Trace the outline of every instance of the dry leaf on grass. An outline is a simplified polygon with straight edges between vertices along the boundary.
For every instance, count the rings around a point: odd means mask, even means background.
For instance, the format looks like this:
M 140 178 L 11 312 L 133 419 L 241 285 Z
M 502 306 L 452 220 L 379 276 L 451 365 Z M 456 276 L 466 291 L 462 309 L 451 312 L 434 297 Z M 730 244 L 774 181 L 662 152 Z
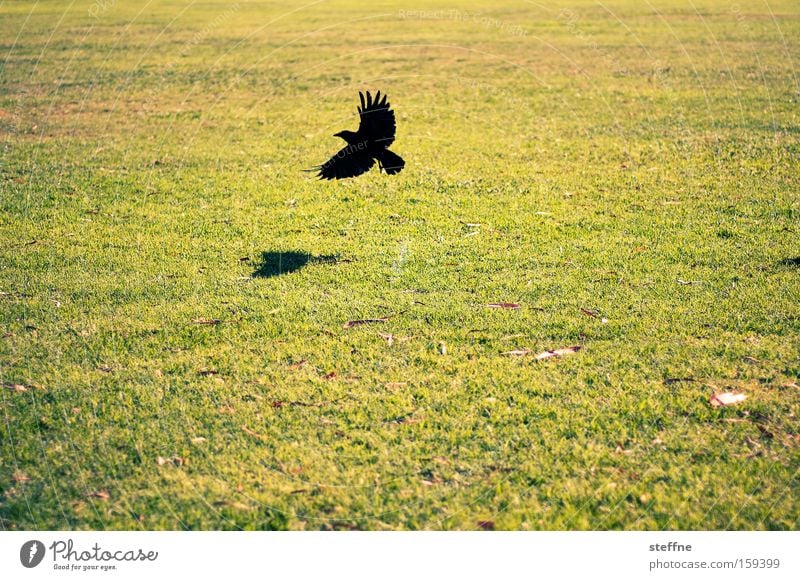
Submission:
M 663 381 L 665 385 L 674 384 L 674 383 L 683 382 L 696 382 L 696 379 L 695 379 L 691 377 L 675 377 L 673 378 L 668 378 Z
M 490 520 L 481 520 L 477 522 L 477 526 L 479 530 L 491 531 L 495 531 L 495 523 Z
M 13 474 L 11 479 L 16 483 L 26 483 L 31 481 L 30 477 L 25 473 L 21 471 L 18 471 Z
M 744 401 L 747 397 L 744 393 L 726 392 L 713 394 L 710 400 L 710 404 L 715 407 L 727 406 Z
M 343 328 L 347 329 L 366 324 L 379 323 L 384 323 L 389 320 L 392 316 L 387 316 L 385 317 L 354 320 L 350 320 L 343 325 Z
M 541 360 L 553 357 L 559 357 L 567 355 L 572 354 L 579 351 L 583 347 L 579 345 L 575 345 L 553 350 L 546 350 L 535 355 L 536 360 Z
M 247 434 L 256 438 L 263 441 L 264 437 L 262 435 L 252 430 L 245 426 L 242 426 L 242 430 Z
M 393 424 L 416 424 L 422 422 L 422 417 L 414 417 L 412 412 L 406 415 L 394 419 L 387 422 Z
M 89 494 L 88 493 L 88 497 L 98 499 L 105 501 L 110 499 L 110 495 L 108 491 L 104 490 L 100 490 L 100 491 L 93 492 Z
M 393 390 L 407 386 L 407 382 L 389 382 L 384 384 L 384 386 L 389 389 Z
M 343 328 L 348 329 L 357 326 L 374 323 L 383 323 L 394 317 L 404 314 L 408 310 L 403 310 L 403 311 L 382 317 L 376 318 L 369 318 L 365 319 L 351 320 L 347 322 L 343 325 Z
M 499 303 L 492 303 L 485 305 L 490 308 L 501 309 L 517 309 L 521 308 L 521 304 L 506 302 Z
M 168 458 L 158 456 L 156 461 L 158 466 L 162 466 L 167 464 L 171 464 L 179 467 L 184 465 L 189 462 L 184 458 L 176 455 Z
M 215 369 L 202 369 L 197 372 L 202 376 L 211 376 L 219 374 L 219 371 Z
M 24 392 L 28 390 L 27 386 L 22 384 L 18 384 L 4 383 L 3 386 L 4 387 L 14 392 Z
M 19 393 L 28 391 L 29 389 L 44 390 L 40 386 L 32 384 L 8 383 L 2 383 L 3 387 L 15 392 Z
M 218 319 L 197 318 L 193 320 L 193 323 L 203 325 L 218 325 L 222 322 Z
M 591 317 L 596 318 L 599 316 L 598 312 L 594 311 L 582 307 L 581 306 L 580 311 L 584 314 Z

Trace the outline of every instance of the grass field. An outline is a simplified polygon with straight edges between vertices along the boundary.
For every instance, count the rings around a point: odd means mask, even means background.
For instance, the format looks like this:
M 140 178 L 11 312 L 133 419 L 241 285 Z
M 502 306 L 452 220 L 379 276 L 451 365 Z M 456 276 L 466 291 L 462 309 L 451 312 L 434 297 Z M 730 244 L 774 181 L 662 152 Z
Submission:
M 800 503 L 800 5 L 792 0 L 747 3 L 707 2 L 436 3 L 314 2 L 289 9 L 272 2 L 205 3 L 102 1 L 0 3 L 0 384 L 0 529 L 798 529 Z M 398 177 L 378 174 L 334 183 L 314 181 L 299 170 L 322 163 L 342 145 L 331 134 L 356 127 L 360 89 L 387 92 L 398 117 L 397 151 L 408 163 Z M 710 397 L 721 392 L 745 393 L 741 403 L 715 408 Z M 536 352 L 580 344 L 576 353 L 537 361 Z M 383 319 L 346 328 L 348 320 Z

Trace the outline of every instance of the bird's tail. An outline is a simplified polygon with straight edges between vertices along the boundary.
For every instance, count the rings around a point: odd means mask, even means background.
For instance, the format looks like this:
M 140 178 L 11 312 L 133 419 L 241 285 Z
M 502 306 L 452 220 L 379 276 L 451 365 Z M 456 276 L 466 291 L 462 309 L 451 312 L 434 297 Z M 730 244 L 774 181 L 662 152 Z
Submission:
M 402 158 L 388 149 L 385 149 L 377 155 L 380 167 L 385 170 L 387 174 L 392 175 L 399 173 L 403 169 L 405 162 Z

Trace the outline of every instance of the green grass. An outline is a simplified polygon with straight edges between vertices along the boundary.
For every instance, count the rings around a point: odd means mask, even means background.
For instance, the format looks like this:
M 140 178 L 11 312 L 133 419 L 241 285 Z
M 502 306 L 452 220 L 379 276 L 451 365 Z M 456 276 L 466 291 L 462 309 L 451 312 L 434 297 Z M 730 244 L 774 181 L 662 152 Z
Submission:
M 573 3 L 558 9 L 527 3 L 422 6 L 328 1 L 290 11 L 272 3 L 110 2 L 2 3 L 0 91 L 0 383 L 0 528 L 10 529 L 475 529 L 491 521 L 496 529 L 797 529 L 800 515 L 800 194 L 800 49 L 800 6 L 789 0 L 741 6 L 724 2 Z M 299 170 L 322 162 L 341 146 L 332 133 L 355 126 L 358 89 L 386 91 L 399 117 L 395 151 L 408 161 L 399 177 L 371 174 L 339 183 L 316 182 Z M 534 352 L 577 344 L 583 349 L 556 361 L 500 354 L 524 347 Z M 743 392 L 749 397 L 739 405 L 714 409 L 708 399 L 721 390 Z M 387 317 L 385 322 L 343 328 L 348 320 Z M 516 311 L 487 308 L 495 302 L 519 302 Z M 265 255 L 284 254 L 281 274 Z

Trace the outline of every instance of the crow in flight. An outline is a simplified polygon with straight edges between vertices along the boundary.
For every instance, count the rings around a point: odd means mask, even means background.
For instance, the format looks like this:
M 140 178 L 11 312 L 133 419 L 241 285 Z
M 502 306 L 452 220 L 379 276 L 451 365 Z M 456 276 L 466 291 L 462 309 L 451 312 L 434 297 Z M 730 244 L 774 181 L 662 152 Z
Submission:
M 320 179 L 339 179 L 355 177 L 368 171 L 377 160 L 380 169 L 391 175 L 399 173 L 406 164 L 403 159 L 388 149 L 394 140 L 396 127 L 394 113 L 387 102 L 387 96 L 377 92 L 374 99 L 367 90 L 366 95 L 359 93 L 361 105 L 358 109 L 360 117 L 360 124 L 357 132 L 341 131 L 334 135 L 346 141 L 348 145 L 338 152 L 326 162 L 308 171 L 316 171 Z

